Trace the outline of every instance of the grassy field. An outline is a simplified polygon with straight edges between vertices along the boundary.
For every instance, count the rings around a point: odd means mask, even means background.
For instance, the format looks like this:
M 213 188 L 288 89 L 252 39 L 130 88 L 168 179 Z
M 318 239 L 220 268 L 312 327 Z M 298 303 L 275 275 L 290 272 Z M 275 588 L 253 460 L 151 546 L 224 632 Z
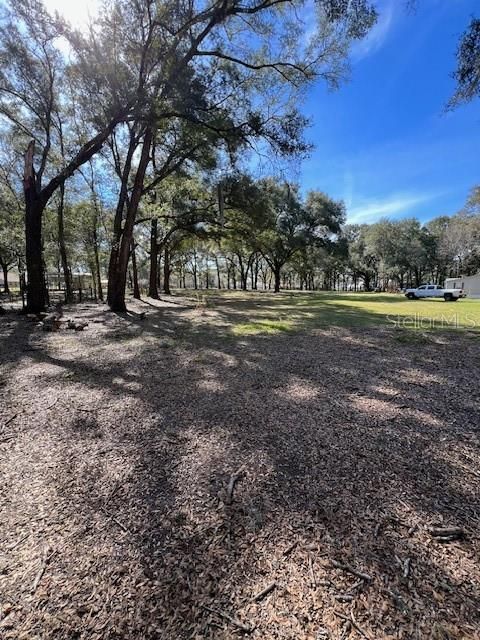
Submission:
M 407 300 L 403 295 L 393 294 L 319 292 L 306 293 L 298 292 L 267 293 L 203 291 L 195 294 L 199 305 L 218 312 L 231 333 L 238 336 L 292 332 L 332 326 L 349 327 L 383 327 L 387 326 L 420 331 L 461 329 L 476 330 L 480 327 L 480 300 L 468 299 L 447 303 L 443 299 Z

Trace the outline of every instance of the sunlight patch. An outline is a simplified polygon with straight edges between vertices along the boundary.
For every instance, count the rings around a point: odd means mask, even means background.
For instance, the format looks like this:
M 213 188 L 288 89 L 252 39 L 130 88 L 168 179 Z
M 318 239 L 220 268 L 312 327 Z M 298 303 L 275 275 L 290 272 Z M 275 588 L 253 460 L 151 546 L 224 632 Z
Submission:
M 210 392 L 221 392 L 226 390 L 225 385 L 214 379 L 206 379 L 198 382 L 197 386 L 199 390 Z
M 303 401 L 308 400 L 313 400 L 317 398 L 319 394 L 319 390 L 315 385 L 300 379 L 293 380 L 285 387 L 276 391 L 276 394 L 282 397 L 292 400 L 298 400 Z
M 266 334 L 267 335 L 277 334 L 283 332 L 287 332 L 293 330 L 294 323 L 290 321 L 261 320 L 254 322 L 235 325 L 232 329 L 232 333 L 237 336 L 256 335 Z
M 410 384 L 424 385 L 429 384 L 448 385 L 448 380 L 443 376 L 436 374 L 428 373 L 424 370 L 412 368 L 403 371 L 401 375 L 402 382 Z

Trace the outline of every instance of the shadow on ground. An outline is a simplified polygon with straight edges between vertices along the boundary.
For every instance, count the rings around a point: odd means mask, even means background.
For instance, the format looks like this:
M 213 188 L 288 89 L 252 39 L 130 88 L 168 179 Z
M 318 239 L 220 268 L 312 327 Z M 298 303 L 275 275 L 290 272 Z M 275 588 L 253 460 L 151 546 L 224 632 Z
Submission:
M 241 308 L 219 309 L 186 302 L 147 310 L 148 317 L 100 313 L 92 304 L 74 311 L 91 320 L 85 333 L 36 334 L 24 319 L 10 319 L 3 331 L 4 359 L 2 374 L 5 418 L 19 414 L 3 431 L 13 439 L 3 442 L 1 547 L 5 558 L 0 573 L 5 637 L 84 638 L 200 638 L 222 640 L 247 634 L 253 638 L 318 639 L 322 638 L 475 639 L 480 625 L 478 533 L 479 502 L 478 345 L 466 335 L 428 339 L 422 344 L 399 343 L 393 330 L 336 329 L 233 339 L 228 327 L 247 311 Z M 433 525 L 462 527 L 464 538 L 441 544 L 428 531 Z M 274 588 L 257 602 L 254 597 L 274 582 Z M 232 475 L 239 473 L 229 501 Z M 355 570 L 338 569 L 333 561 Z

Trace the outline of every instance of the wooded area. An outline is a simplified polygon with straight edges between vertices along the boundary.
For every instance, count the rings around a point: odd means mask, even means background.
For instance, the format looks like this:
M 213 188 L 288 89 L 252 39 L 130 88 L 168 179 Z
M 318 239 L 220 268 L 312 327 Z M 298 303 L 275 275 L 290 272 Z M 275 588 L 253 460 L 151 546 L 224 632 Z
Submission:
M 316 9 L 318 26 L 307 38 L 299 38 L 304 25 L 296 19 L 295 6 L 277 0 L 243 4 L 219 2 L 208 5 L 125 1 L 114 3 L 86 33 L 73 29 L 58 16 L 50 16 L 40 1 L 11 3 L 1 28 L 2 96 L 0 111 L 4 117 L 4 194 L 13 209 L 21 201 L 19 155 L 24 155 L 23 186 L 25 230 L 24 260 L 27 276 L 27 309 L 31 312 L 43 311 L 47 303 L 42 225 L 52 210 L 56 212 L 58 259 L 69 298 L 71 274 L 66 238 L 66 218 L 73 219 L 84 235 L 99 286 L 100 270 L 98 231 L 104 199 L 112 201 L 108 233 L 108 276 L 107 299 L 112 310 L 124 310 L 128 262 L 135 246 L 135 229 L 139 215 L 153 215 L 141 209 L 165 210 L 174 221 L 178 210 L 200 220 L 198 205 L 206 212 L 207 183 L 218 182 L 213 175 L 228 161 L 231 166 L 250 149 L 282 155 L 303 154 L 309 147 L 302 137 L 305 120 L 294 103 L 301 86 L 319 76 L 335 87 L 345 73 L 349 42 L 363 36 L 375 21 L 376 11 L 362 0 L 347 5 L 321 1 Z M 76 215 L 78 207 L 88 219 L 81 223 Z M 71 192 L 79 189 L 89 195 L 80 199 Z M 181 224 L 190 228 L 200 224 L 191 220 Z M 67 213 L 68 202 L 73 205 L 73 213 Z
M 219 223 L 218 189 L 204 190 L 192 181 L 168 184 L 170 200 L 159 204 L 160 197 L 145 207 L 134 228 L 130 249 L 126 286 L 135 297 L 159 298 L 160 293 L 168 295 L 172 288 L 264 290 L 296 289 L 305 290 L 393 291 L 428 281 L 443 283 L 445 278 L 476 274 L 480 269 L 480 188 L 473 189 L 464 209 L 455 216 L 440 216 L 423 225 L 417 219 L 385 220 L 371 224 L 345 224 L 345 207 L 319 192 L 310 192 L 304 201 L 293 186 L 275 184 L 273 180 L 255 181 L 236 177 L 222 184 L 222 219 Z M 64 206 L 60 227 L 57 210 L 47 211 L 45 218 L 44 255 L 48 288 L 66 302 L 82 296 L 102 300 L 107 284 L 108 237 L 113 225 L 114 212 L 98 204 L 100 199 L 95 193 L 93 202 L 84 201 Z M 20 225 L 15 228 L 5 228 L 0 245 L 0 262 L 4 272 L 4 292 L 9 294 L 8 273 L 13 269 L 22 276 L 22 230 Z M 194 206 L 189 190 L 197 189 Z
M 14 270 L 16 285 L 26 296 L 27 312 L 45 311 L 52 288 L 68 302 L 81 295 L 107 300 L 112 310 L 125 310 L 125 290 L 128 285 L 135 296 L 169 294 L 171 287 L 265 289 L 395 289 L 419 284 L 424 278 L 442 282 L 445 277 L 475 273 L 479 267 L 479 188 L 473 188 L 464 209 L 454 217 L 438 216 L 425 225 L 414 219 L 364 225 L 346 224 L 346 207 L 319 190 L 302 195 L 297 185 L 277 175 L 283 158 L 304 156 L 310 148 L 303 134 L 306 123 L 297 104 L 304 87 L 318 78 L 335 88 L 348 73 L 348 45 L 366 35 L 377 19 L 376 9 L 364 0 L 346 3 L 323 0 L 315 5 L 317 28 L 300 37 L 306 27 L 290 3 L 264 1 L 250 5 L 215 3 L 209 7 L 149 2 L 118 2 L 85 33 L 74 29 L 59 16 L 50 16 L 40 1 L 6 4 L 0 33 L 2 66 L 0 112 L 2 116 L 0 257 L 5 293 L 10 293 L 9 272 Z M 478 25 L 474 19 L 459 48 L 458 91 L 453 102 L 472 98 L 479 89 L 472 66 Z M 275 178 L 254 178 L 246 170 L 258 156 Z

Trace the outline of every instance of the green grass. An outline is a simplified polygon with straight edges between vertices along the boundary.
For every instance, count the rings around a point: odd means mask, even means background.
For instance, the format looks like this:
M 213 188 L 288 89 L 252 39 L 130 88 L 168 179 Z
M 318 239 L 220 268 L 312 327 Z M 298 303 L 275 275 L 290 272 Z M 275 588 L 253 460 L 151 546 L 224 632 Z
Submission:
M 335 326 L 340 327 L 397 327 L 411 331 L 449 330 L 459 328 L 479 331 L 480 326 L 480 299 L 463 299 L 457 302 L 446 302 L 442 299 L 408 300 L 401 294 L 346 293 L 338 292 L 282 292 L 278 294 L 266 292 L 215 291 L 202 291 L 205 302 L 211 310 L 216 310 L 232 336 L 267 335 Z
M 446 302 L 442 299 L 407 300 L 402 294 L 326 294 L 324 299 L 320 293 L 316 298 L 314 305 L 319 310 L 319 320 L 322 316 L 322 305 L 335 315 L 337 320 L 341 323 L 356 325 L 364 323 L 368 325 L 379 324 L 398 326 L 402 328 L 427 330 L 432 329 L 449 329 L 458 327 L 471 329 L 480 328 L 480 300 L 464 299 L 457 302 Z M 301 304 L 308 304 L 308 300 L 302 300 Z
M 399 343 L 404 344 L 418 344 L 416 345 L 427 344 L 432 342 L 432 333 L 423 331 L 403 329 L 401 329 L 394 332 L 394 340 Z

